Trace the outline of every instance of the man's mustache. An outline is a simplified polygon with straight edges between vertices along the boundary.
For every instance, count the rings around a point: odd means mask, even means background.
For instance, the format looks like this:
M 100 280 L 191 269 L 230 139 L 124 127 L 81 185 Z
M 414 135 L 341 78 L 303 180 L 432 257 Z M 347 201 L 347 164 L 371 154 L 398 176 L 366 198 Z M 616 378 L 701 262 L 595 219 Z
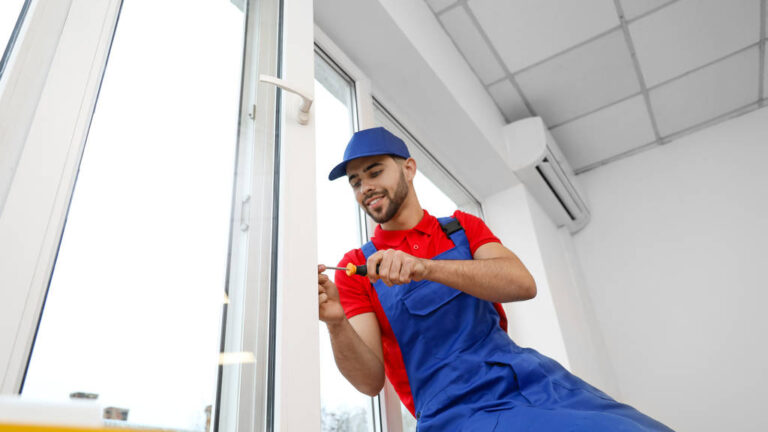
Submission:
M 375 196 L 381 196 L 386 197 L 388 196 L 386 191 L 378 191 L 365 195 L 362 201 L 364 203 L 371 198 Z

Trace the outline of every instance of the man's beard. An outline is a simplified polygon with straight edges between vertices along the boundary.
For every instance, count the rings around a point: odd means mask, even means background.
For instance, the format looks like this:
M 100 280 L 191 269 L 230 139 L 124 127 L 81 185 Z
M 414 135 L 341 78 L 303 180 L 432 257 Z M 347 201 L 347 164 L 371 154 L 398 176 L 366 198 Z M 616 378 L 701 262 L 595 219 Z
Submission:
M 389 191 L 384 190 L 383 194 L 388 198 L 389 204 L 384 212 L 380 217 L 373 214 L 368 207 L 364 205 L 363 207 L 367 214 L 377 223 L 385 223 L 391 219 L 399 210 L 406 198 L 409 192 L 408 185 L 404 175 L 401 170 L 399 181 L 393 196 L 390 196 Z M 379 195 L 379 192 L 375 192 L 370 195 Z

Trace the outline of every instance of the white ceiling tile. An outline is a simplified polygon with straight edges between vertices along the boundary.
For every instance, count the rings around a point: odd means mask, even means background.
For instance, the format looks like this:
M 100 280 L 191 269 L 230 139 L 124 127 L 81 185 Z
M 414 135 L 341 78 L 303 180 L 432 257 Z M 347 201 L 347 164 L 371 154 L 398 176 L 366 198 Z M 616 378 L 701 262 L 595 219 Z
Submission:
M 649 11 L 671 2 L 672 0 L 621 0 L 621 3 L 625 18 L 630 20 Z
M 456 0 L 426 0 L 426 1 L 430 7 L 435 13 L 440 12 L 458 1 Z
M 529 117 L 530 113 L 526 107 L 522 99 L 517 91 L 509 80 L 503 80 L 489 87 L 488 90 L 492 97 L 500 108 L 508 122 L 512 122 L 524 118 Z
M 440 15 L 440 19 L 451 38 L 452 38 L 475 72 L 484 84 L 486 84 L 496 81 L 505 76 L 505 72 L 494 56 L 490 48 L 483 38 L 463 7 L 456 7 L 445 13 Z
M 634 97 L 553 129 L 551 131 L 557 142 L 574 169 L 578 169 L 654 141 L 655 137 L 649 115 L 642 94 Z
M 728 112 L 757 101 L 758 75 L 758 49 L 754 47 L 678 79 L 651 90 L 650 95 L 652 107 L 661 135 L 666 136 L 717 117 Z
M 618 15 L 613 0 L 507 0 L 503 1 L 489 0 L 469 0 L 468 4 L 492 42 L 510 71 L 514 72 L 552 56 L 566 49 L 619 25 Z
M 622 30 L 617 30 L 607 35 L 523 72 L 516 76 L 517 81 L 525 98 L 529 101 L 536 114 L 542 116 L 547 123 L 553 126 L 631 95 L 640 91 L 640 87 Z
M 652 86 L 725 56 L 758 41 L 759 37 L 760 11 L 760 0 L 680 0 L 666 8 L 629 24 L 629 29 L 647 86 Z

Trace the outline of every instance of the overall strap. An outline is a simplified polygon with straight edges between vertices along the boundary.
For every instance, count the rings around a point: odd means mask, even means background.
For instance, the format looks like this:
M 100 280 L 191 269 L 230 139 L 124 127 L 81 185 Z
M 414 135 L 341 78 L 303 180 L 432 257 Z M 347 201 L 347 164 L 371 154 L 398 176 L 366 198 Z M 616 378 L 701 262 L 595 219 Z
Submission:
M 366 260 L 377 251 L 377 249 L 373 244 L 373 242 L 369 241 L 362 246 L 361 249 L 365 256 Z
M 469 243 L 464 230 L 458 220 L 452 217 L 437 218 L 442 229 L 445 233 L 453 242 L 456 247 L 463 246 L 469 247 Z

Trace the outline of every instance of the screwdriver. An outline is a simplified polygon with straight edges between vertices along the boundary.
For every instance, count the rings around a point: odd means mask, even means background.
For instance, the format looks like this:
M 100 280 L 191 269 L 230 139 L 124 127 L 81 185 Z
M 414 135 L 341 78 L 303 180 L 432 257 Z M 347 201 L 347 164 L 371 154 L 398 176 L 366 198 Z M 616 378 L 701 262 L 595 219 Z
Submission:
M 336 267 L 326 266 L 327 269 L 329 269 L 345 271 L 348 276 L 354 275 L 367 276 L 367 267 L 365 264 L 357 266 L 349 262 L 345 268 L 341 267 Z M 380 262 L 377 266 L 377 274 L 380 266 Z

